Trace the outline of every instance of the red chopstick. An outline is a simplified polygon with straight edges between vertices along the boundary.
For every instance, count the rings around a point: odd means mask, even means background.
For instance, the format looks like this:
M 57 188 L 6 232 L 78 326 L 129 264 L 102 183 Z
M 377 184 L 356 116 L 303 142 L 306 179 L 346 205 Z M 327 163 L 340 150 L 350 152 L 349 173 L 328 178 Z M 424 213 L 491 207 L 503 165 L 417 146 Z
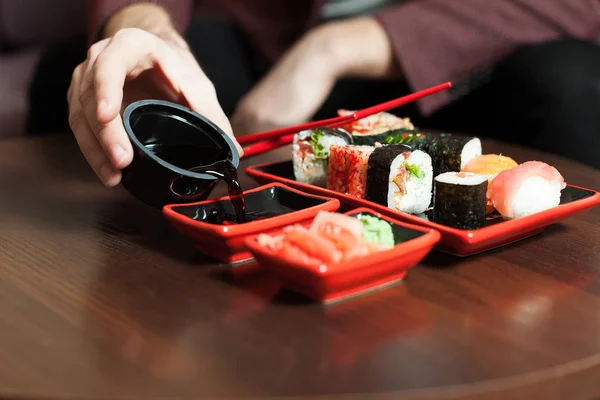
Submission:
M 374 114 L 392 109 L 449 88 L 452 86 L 451 81 L 423 90 L 386 102 L 355 112 L 349 115 L 336 117 L 307 123 L 299 125 L 249 135 L 238 138 L 238 143 L 243 146 L 267 140 L 271 141 L 289 134 L 324 126 L 339 127 L 356 120 L 361 119 Z
M 285 136 L 280 137 L 272 141 L 265 141 L 250 145 L 244 148 L 244 153 L 243 158 L 245 158 L 264 153 L 278 148 L 286 145 L 292 142 L 295 135 L 295 133 L 292 133 Z
M 282 128 L 264 132 L 252 134 L 240 137 L 237 139 L 239 144 L 243 146 L 264 141 L 270 141 L 278 139 L 279 137 L 283 137 L 292 133 L 294 134 L 298 132 L 311 129 L 330 125 L 331 124 L 340 123 L 344 124 L 350 122 L 354 119 L 354 114 L 350 114 L 350 115 L 309 122 L 304 124 Z
M 238 138 L 238 142 L 243 146 L 251 144 L 244 149 L 244 157 L 248 157 L 266 152 L 280 147 L 290 143 L 293 141 L 294 134 L 303 130 L 326 126 L 333 127 L 339 127 L 351 122 L 413 102 L 427 96 L 452 87 L 451 81 L 446 83 L 416 92 L 399 98 L 357 111 L 347 116 L 332 118 L 295 126 L 250 135 Z

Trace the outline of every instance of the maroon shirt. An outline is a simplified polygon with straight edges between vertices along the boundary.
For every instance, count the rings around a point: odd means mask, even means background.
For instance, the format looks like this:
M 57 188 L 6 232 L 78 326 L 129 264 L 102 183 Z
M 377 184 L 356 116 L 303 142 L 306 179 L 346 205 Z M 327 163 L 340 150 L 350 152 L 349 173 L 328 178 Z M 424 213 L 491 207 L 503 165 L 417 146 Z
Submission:
M 389 36 L 397 59 L 407 80 L 415 91 L 447 81 L 457 81 L 474 71 L 494 63 L 520 45 L 551 40 L 565 35 L 592 40 L 600 31 L 600 1 L 596 0 L 409 0 L 400 5 L 388 7 L 375 15 Z M 273 62 L 306 31 L 319 22 L 320 9 L 327 0 L 152 0 L 167 9 L 181 31 L 185 29 L 193 12 L 208 12 L 235 22 L 243 29 L 256 49 L 268 59 Z M 91 33 L 95 35 L 107 18 L 122 6 L 141 0 L 91 0 Z M 421 100 L 420 105 L 424 113 L 429 114 L 451 100 L 448 91 Z

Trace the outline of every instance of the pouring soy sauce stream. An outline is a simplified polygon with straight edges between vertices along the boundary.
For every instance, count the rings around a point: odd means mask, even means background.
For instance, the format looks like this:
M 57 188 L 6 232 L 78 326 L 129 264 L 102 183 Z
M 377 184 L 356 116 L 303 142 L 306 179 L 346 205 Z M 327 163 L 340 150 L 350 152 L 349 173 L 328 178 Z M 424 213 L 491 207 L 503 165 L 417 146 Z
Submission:
M 239 224 L 260 220 L 288 213 L 293 211 L 282 206 L 274 209 L 254 209 L 247 212 L 245 198 L 239 180 L 236 166 L 228 159 L 218 160 L 209 165 L 197 166 L 191 166 L 198 161 L 198 155 L 203 153 L 201 148 L 189 145 L 163 145 L 149 144 L 144 146 L 157 157 L 190 172 L 210 175 L 227 184 L 229 197 L 234 210 L 233 214 L 214 208 L 210 215 L 204 216 L 203 221 L 209 223 L 222 225 Z M 189 196 L 198 192 L 198 180 L 190 177 L 181 177 L 176 180 L 174 188 L 180 195 Z
M 221 180 L 227 184 L 229 197 L 234 210 L 235 216 L 218 209 L 212 209 L 210 214 L 203 220 L 206 222 L 221 225 L 239 224 L 261 220 L 285 214 L 294 211 L 282 205 L 279 205 L 266 209 L 247 210 L 245 197 L 237 176 L 237 170 L 233 164 L 229 161 L 223 160 L 204 167 L 196 167 L 189 170 L 192 172 L 198 172 L 211 175 Z
M 212 176 L 225 182 L 228 187 L 228 193 L 236 215 L 236 223 L 243 223 L 248 222 L 246 215 L 245 198 L 237 174 L 237 168 L 228 160 L 220 160 L 208 166 L 192 168 L 188 170 L 192 172 L 204 173 Z M 226 218 L 222 215 L 219 219 L 225 222 Z

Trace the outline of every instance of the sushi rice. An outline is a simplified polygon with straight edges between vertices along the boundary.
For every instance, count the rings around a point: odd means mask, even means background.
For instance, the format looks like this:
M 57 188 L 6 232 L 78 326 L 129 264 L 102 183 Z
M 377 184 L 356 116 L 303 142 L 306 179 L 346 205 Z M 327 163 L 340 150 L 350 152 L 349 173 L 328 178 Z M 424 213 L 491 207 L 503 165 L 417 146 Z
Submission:
M 482 146 L 481 142 L 479 138 L 474 138 L 467 142 L 464 146 L 461 153 L 461 164 L 460 171 L 473 159 L 482 155 Z
M 433 172 L 431 158 L 428 154 L 422 151 L 417 150 L 409 153 L 406 158 L 402 156 L 396 158 L 392 163 L 390 168 L 388 194 L 388 207 L 404 212 L 412 214 L 420 214 L 427 210 L 432 198 L 432 190 Z M 404 189 L 401 182 L 398 187 L 398 177 L 404 180 Z
M 295 135 L 292 147 L 292 160 L 295 179 L 300 182 L 322 187 L 326 186 L 327 182 L 328 162 L 330 147 L 335 144 L 344 146 L 349 143 L 342 137 L 325 133 L 320 130 L 306 130 Z M 317 146 L 317 151 L 314 150 Z
M 560 204 L 561 192 L 561 183 L 551 182 L 539 176 L 533 176 L 525 179 L 517 190 L 512 200 L 507 207 L 510 211 L 506 213 L 506 216 L 514 218 L 523 217 L 555 207 Z
M 440 175 L 435 178 L 436 181 L 443 183 L 457 185 L 467 185 L 471 186 L 478 185 L 488 180 L 486 177 L 478 174 L 466 172 L 460 173 L 453 172 L 449 172 Z
M 494 178 L 489 186 L 487 195 L 498 212 L 505 218 L 517 218 L 526 216 L 552 208 L 560 205 L 561 192 L 566 186 L 565 180 L 556 168 L 540 161 L 528 161 L 514 168 L 503 171 Z

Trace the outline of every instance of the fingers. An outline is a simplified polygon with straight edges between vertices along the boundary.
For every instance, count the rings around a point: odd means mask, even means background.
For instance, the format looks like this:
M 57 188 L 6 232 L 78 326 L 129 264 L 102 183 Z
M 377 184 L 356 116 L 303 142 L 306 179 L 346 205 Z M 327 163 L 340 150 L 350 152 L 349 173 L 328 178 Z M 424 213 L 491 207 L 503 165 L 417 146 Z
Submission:
M 84 88 L 92 87 L 95 92 L 98 109 L 98 118 L 100 123 L 106 123 L 114 119 L 119 113 L 123 97 L 123 88 L 127 79 L 133 79 L 145 71 L 154 67 L 159 63 L 165 63 L 169 61 L 164 56 L 164 47 L 167 45 L 154 35 L 138 29 L 124 29 L 115 34 L 106 47 L 99 53 L 89 74 L 85 79 Z
M 115 186 L 119 183 L 121 176 L 120 172 L 113 167 L 104 153 L 100 145 L 91 129 L 83 112 L 79 100 L 79 88 L 87 62 L 78 66 L 74 71 L 71 84 L 67 93 L 67 98 L 69 105 L 69 123 L 82 153 L 91 167 L 99 178 L 105 185 L 110 187 Z
M 113 38 L 98 42 L 90 48 L 86 62 L 78 67 L 74 73 L 72 83 L 68 93 L 70 114 L 70 123 L 82 152 L 96 173 L 107 186 L 115 186 L 120 180 L 120 170 L 128 165 L 133 157 L 133 148 L 124 128 L 120 114 L 124 99 L 129 99 L 133 93 L 130 89 L 133 85 L 127 85 L 128 91 L 124 93 L 126 82 L 137 78 L 146 71 L 158 71 L 162 73 L 161 79 L 152 78 L 148 82 L 165 93 L 165 97 L 187 102 L 189 107 L 209 118 L 234 139 L 230 123 L 220 106 L 213 85 L 203 73 L 192 54 L 188 50 L 172 47 L 154 35 L 138 29 L 126 29 L 118 32 Z M 144 74 L 139 82 L 145 83 L 145 79 L 157 74 Z M 243 151 L 234 138 L 238 150 L 242 155 Z
M 111 163 L 103 152 L 101 146 L 95 138 L 91 129 L 85 120 L 83 120 L 85 125 L 80 126 L 78 130 L 81 134 L 75 136 L 81 151 L 96 174 L 105 186 L 112 187 L 118 185 L 121 179 L 121 172 L 113 167 Z
M 112 38 L 97 43 L 91 47 L 88 56 L 88 66 L 81 85 L 79 99 L 91 129 L 106 154 L 115 168 L 121 169 L 129 165 L 133 157 L 133 148 L 123 126 L 120 113 L 124 97 L 124 87 L 127 80 L 134 79 L 144 72 L 153 68 L 158 65 L 176 64 L 176 60 L 166 52 L 168 46 L 156 36 L 138 29 L 125 29 L 118 32 Z
M 133 157 L 133 150 L 122 123 L 120 112 L 123 95 L 123 90 L 126 72 L 107 74 L 97 74 L 99 67 L 103 65 L 107 54 L 121 49 L 111 50 L 111 39 L 106 39 L 93 45 L 88 52 L 88 63 L 79 92 L 79 100 L 93 135 L 100 145 L 101 149 L 106 155 L 115 169 L 122 169 L 130 163 Z M 111 86 L 112 81 L 122 82 L 107 95 L 98 90 L 107 85 Z M 120 64 L 118 60 L 113 62 Z
M 230 121 L 227 117 L 219 103 L 216 91 L 213 84 L 203 72 L 191 54 L 191 52 L 183 57 L 188 58 L 190 69 L 181 74 L 173 73 L 165 69 L 164 74 L 167 76 L 172 76 L 183 80 L 182 84 L 178 84 L 176 80 L 171 84 L 179 88 L 181 95 L 188 104 L 189 108 L 205 116 L 222 129 L 234 142 L 240 156 L 243 156 L 243 149 L 236 140 Z M 183 82 L 194 82 L 194 84 L 184 84 Z M 167 65 L 165 68 L 171 67 Z

